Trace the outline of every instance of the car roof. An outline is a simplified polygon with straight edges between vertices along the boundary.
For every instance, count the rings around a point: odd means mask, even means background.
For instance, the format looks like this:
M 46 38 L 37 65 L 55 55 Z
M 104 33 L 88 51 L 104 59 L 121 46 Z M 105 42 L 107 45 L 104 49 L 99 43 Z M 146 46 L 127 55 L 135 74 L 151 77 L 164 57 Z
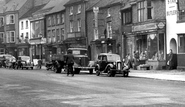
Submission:
M 120 56 L 118 54 L 108 53 L 101 53 L 98 55 L 111 55 Z

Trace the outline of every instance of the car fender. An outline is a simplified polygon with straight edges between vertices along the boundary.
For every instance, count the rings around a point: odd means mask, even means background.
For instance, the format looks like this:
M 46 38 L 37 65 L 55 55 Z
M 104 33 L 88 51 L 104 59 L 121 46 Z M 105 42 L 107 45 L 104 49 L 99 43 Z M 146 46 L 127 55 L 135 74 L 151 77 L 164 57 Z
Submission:
M 100 65 L 98 64 L 96 64 L 95 69 L 95 70 L 99 70 L 100 69 Z

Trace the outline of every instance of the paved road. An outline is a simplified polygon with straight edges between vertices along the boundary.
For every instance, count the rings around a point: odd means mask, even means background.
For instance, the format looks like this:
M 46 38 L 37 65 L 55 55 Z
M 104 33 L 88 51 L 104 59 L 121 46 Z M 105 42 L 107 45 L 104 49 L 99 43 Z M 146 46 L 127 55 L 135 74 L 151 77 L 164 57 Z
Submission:
M 151 107 L 173 107 L 177 106 L 181 107 L 185 106 L 185 82 L 159 80 L 133 77 L 124 78 L 119 75 L 115 77 L 110 77 L 102 76 L 98 77 L 94 75 L 85 74 L 85 73 L 77 75 L 73 77 L 69 76 L 68 78 L 65 74 L 56 74 L 52 71 L 40 70 L 12 70 L 4 69 L 0 68 L 0 107 L 126 107 L 144 107 L 142 106 Z

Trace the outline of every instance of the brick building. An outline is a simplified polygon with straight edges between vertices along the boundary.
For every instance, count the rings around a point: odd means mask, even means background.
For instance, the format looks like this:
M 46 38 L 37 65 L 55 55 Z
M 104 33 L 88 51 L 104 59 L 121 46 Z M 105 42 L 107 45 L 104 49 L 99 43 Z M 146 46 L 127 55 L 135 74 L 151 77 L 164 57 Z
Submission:
M 140 64 L 145 64 L 145 63 L 149 65 L 154 69 L 162 69 L 166 64 L 166 31 L 165 27 L 166 23 L 165 10 L 165 0 L 129 0 L 121 10 L 122 16 L 122 29 L 124 45 L 124 50 L 126 53 L 130 53 L 132 55 L 135 50 L 139 51 L 139 54 Z
M 87 9 L 86 13 L 87 17 L 87 26 L 88 44 L 89 44 L 88 49 L 91 50 L 91 59 L 94 60 L 96 59 L 97 55 L 98 54 L 104 52 L 109 52 L 116 53 L 120 54 L 120 42 L 118 39 L 120 35 L 120 26 L 121 20 L 120 13 L 120 9 L 122 5 L 122 2 L 119 0 L 99 0 L 99 1 Z

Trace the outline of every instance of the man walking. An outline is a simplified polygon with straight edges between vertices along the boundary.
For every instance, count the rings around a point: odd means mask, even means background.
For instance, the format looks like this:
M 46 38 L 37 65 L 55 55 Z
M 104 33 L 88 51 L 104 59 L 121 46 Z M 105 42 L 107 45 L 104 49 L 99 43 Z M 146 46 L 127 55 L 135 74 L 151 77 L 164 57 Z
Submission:
M 74 56 L 73 56 L 71 51 L 68 51 L 68 55 L 67 53 L 66 57 L 67 71 L 67 76 L 68 76 L 70 72 L 73 77 L 74 75 L 73 67 L 74 63 Z

